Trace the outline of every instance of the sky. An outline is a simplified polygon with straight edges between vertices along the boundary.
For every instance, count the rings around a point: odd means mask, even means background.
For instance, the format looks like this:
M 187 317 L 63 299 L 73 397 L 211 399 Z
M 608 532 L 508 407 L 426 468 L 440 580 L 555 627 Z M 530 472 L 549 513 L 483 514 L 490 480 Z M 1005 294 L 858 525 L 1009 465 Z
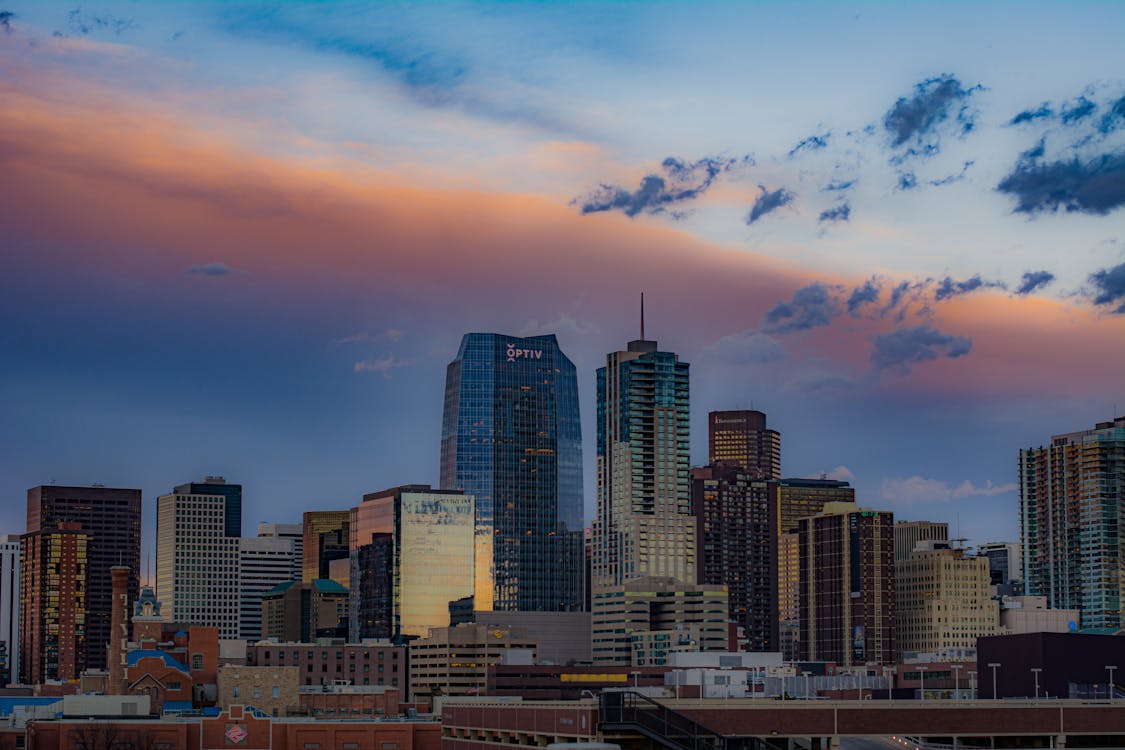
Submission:
M 157 496 L 210 473 L 244 484 L 244 534 L 254 535 L 257 522 L 298 522 L 303 510 L 352 508 L 366 491 L 437 480 L 444 373 L 466 331 L 555 335 L 578 369 L 583 426 L 587 523 L 594 516 L 594 370 L 637 334 L 640 292 L 646 294 L 646 335 L 691 364 L 693 463 L 705 463 L 708 410 L 758 408 L 781 433 L 783 474 L 848 479 L 865 507 L 893 511 L 898 519 L 947 521 L 969 544 L 1018 538 L 1017 451 L 1125 412 L 1125 3 L 297 3 L 65 3 L 0 0 L 0 532 L 22 533 L 27 488 L 47 482 L 143 488 L 149 549 Z

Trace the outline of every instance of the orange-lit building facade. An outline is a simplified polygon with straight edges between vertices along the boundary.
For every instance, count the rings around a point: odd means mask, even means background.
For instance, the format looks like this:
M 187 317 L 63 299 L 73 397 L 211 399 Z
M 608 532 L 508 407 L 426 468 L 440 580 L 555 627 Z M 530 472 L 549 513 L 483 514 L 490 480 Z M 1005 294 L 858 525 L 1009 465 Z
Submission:
M 88 665 L 86 659 L 86 593 L 89 539 L 79 523 L 61 522 L 56 528 L 29 533 L 22 536 L 21 583 L 21 632 L 22 636 L 20 665 L 21 681 L 27 684 L 41 684 L 47 681 L 74 681 Z

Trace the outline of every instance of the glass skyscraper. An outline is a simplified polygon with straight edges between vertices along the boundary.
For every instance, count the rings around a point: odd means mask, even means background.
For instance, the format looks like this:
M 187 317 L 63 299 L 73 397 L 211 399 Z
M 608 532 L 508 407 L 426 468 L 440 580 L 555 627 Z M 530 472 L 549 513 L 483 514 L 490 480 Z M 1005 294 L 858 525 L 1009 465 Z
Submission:
M 695 540 L 695 519 L 692 509 L 689 444 L 689 365 L 673 353 L 658 351 L 657 342 L 642 338 L 628 343 L 627 350 L 607 354 L 607 365 L 597 371 L 597 514 L 593 529 L 592 576 L 594 591 L 620 585 L 632 578 L 654 576 L 675 578 L 686 585 L 696 583 Z
M 441 446 L 441 487 L 460 489 L 476 500 L 476 542 L 475 610 L 576 611 L 583 607 L 583 555 L 581 439 L 575 365 L 560 351 L 555 335 L 521 338 L 492 333 L 466 333 L 455 360 L 448 365 Z

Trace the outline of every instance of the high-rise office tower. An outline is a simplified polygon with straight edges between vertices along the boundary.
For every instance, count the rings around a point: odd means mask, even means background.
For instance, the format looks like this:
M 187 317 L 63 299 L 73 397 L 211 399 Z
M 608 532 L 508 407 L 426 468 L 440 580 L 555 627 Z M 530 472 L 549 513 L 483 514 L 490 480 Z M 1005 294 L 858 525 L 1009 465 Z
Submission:
M 642 311 L 641 339 L 629 342 L 626 350 L 608 354 L 606 366 L 597 370 L 597 510 L 593 530 L 592 573 L 594 590 L 620 585 L 634 577 L 672 577 L 688 585 L 696 581 L 695 522 L 691 507 L 689 399 L 689 365 L 673 353 L 658 351 L 657 342 L 644 339 Z
M 1049 608 L 1081 610 L 1082 627 L 1120 629 L 1125 623 L 1122 617 L 1122 546 L 1119 528 L 1122 504 L 1125 500 L 1125 416 L 1097 424 L 1093 429 L 1053 436 L 1049 447 L 1021 449 L 1019 453 L 1021 539 L 1026 593 L 1047 597 Z
M 799 653 L 800 625 L 797 594 L 800 588 L 800 560 L 796 535 L 799 519 L 819 514 L 827 503 L 854 503 L 855 491 L 846 481 L 822 479 L 789 478 L 769 482 L 771 514 L 776 518 L 776 527 L 779 533 L 777 570 L 778 576 L 779 630 L 780 648 L 787 658 L 796 659 Z
M 51 680 L 76 680 L 89 665 L 88 601 L 89 563 L 89 536 L 78 522 L 59 521 L 45 528 L 23 535 L 21 565 L 22 580 L 20 682 L 35 685 Z M 107 659 L 103 648 L 103 665 Z
M 262 639 L 262 596 L 280 584 L 295 580 L 300 570 L 295 561 L 294 540 L 290 538 L 272 536 L 245 537 L 239 540 L 239 562 L 238 577 L 239 599 L 239 638 L 253 643 Z
M 107 664 L 107 646 L 110 639 L 112 590 L 110 568 L 117 565 L 130 567 L 129 592 L 131 598 L 135 598 L 139 590 L 141 519 L 141 490 L 101 487 L 80 487 L 45 485 L 32 488 L 28 492 L 26 532 L 30 534 L 58 529 L 61 523 L 78 523 L 87 537 L 86 572 L 88 579 L 83 585 L 85 618 L 84 645 L 85 653 L 78 658 L 83 668 L 104 669 Z M 28 604 L 28 597 L 40 596 L 41 592 L 29 591 L 22 594 L 24 604 Z M 32 565 L 44 564 L 44 558 L 32 557 Z M 38 578 L 44 574 L 40 571 L 31 570 L 31 575 Z M 33 611 L 44 611 L 37 603 Z
M 944 522 L 918 521 L 897 521 L 894 527 L 895 553 L 896 563 L 909 558 L 920 541 L 948 541 L 948 524 Z
M 430 628 L 448 625 L 450 602 L 472 595 L 474 588 L 474 555 L 477 533 L 473 497 L 456 490 L 433 490 L 427 485 L 407 485 L 365 495 L 362 503 L 353 510 L 350 523 L 352 542 L 350 637 L 354 640 L 406 636 L 427 636 Z
M 242 485 L 226 483 L 221 477 L 208 477 L 204 482 L 179 485 L 172 493 L 159 497 L 157 503 L 157 582 L 156 595 L 163 605 L 163 615 L 169 621 L 218 628 L 220 639 L 239 638 L 240 600 L 239 571 Z
M 951 649 L 975 649 L 977 637 L 996 635 L 999 624 L 999 603 L 990 598 L 988 562 L 984 557 L 965 556 L 963 550 L 951 548 L 947 540 L 921 540 L 908 558 L 896 561 L 896 642 L 903 658 L 912 653 L 941 653 Z
M 302 571 L 301 580 L 306 583 L 319 579 L 330 579 L 330 563 L 335 560 L 348 559 L 350 510 L 339 511 L 308 511 L 303 514 Z
M 835 662 L 843 667 L 868 663 L 892 664 L 897 656 L 895 634 L 896 602 L 893 521 L 893 514 L 856 508 L 853 503 L 827 504 L 821 513 L 798 521 L 800 567 L 799 602 L 800 632 L 799 653 L 802 660 Z
M 989 542 L 980 544 L 977 548 L 977 554 L 988 559 L 990 575 L 990 581 L 992 585 L 999 585 L 1022 581 L 1023 571 L 1020 544 L 1015 542 Z
M 764 412 L 754 410 L 712 411 L 708 416 L 708 428 L 709 462 L 732 461 L 745 468 L 757 470 L 764 479 L 781 479 L 781 447 L 780 434 L 775 430 L 768 429 Z
M 479 610 L 577 611 L 583 608 L 581 435 L 575 366 L 561 351 L 554 335 L 520 338 L 491 333 L 472 333 L 464 335 L 456 359 L 448 365 L 441 442 L 440 487 L 461 490 L 475 499 L 477 519 L 476 586 L 474 607 Z
M 20 570 L 21 548 L 20 538 L 17 534 L 0 537 L 0 642 L 2 649 L 0 656 L 0 688 L 19 679 L 20 626 L 20 596 L 21 574 Z
M 264 523 L 259 523 L 257 537 L 262 538 L 286 539 L 291 541 L 293 554 L 292 558 L 293 566 L 292 574 L 289 580 L 301 580 L 303 573 L 303 524 L 275 523 Z
M 693 506 L 696 517 L 696 560 L 699 583 L 724 585 L 728 588 L 729 618 L 744 627 L 748 651 L 778 651 L 778 601 L 776 565 L 778 558 L 778 536 L 770 510 L 767 482 L 759 477 L 757 471 L 744 468 L 732 461 L 720 461 L 709 466 L 691 469 Z

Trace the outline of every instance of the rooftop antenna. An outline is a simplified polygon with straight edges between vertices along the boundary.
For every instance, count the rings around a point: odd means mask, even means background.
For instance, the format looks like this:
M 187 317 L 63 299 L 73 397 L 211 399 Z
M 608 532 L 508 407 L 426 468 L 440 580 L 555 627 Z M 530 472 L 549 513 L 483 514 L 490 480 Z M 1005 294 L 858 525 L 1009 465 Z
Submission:
M 645 341 L 645 332 L 644 309 L 644 294 L 642 290 L 641 294 L 640 307 L 640 339 Z

